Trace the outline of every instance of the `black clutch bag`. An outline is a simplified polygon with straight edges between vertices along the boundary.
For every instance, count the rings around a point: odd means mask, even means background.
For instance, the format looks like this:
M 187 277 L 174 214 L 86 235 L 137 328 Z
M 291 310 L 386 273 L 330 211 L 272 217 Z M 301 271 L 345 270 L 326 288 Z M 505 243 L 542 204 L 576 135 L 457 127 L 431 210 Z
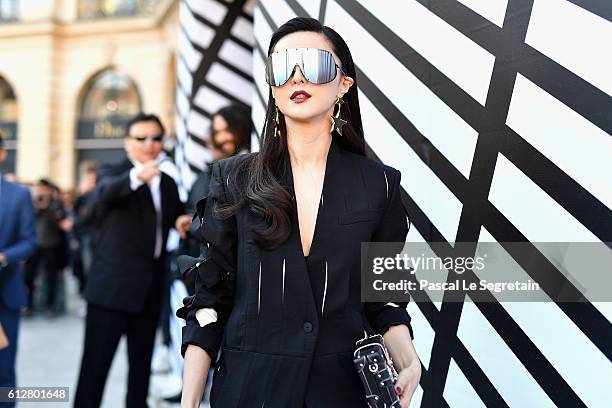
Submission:
M 397 373 L 389 356 L 382 335 L 378 334 L 367 336 L 356 342 L 356 347 L 353 362 L 359 376 L 364 387 L 368 404 L 372 408 L 401 408 L 399 397 L 396 393 L 394 387 L 397 377 Z

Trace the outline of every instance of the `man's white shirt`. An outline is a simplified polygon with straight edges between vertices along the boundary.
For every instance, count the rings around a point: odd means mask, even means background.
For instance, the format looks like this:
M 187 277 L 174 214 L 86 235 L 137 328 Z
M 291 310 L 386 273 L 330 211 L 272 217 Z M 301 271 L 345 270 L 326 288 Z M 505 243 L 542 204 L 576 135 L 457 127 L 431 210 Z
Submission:
M 161 190 L 160 189 L 161 175 L 157 175 L 151 179 L 148 185 L 152 198 L 156 213 L 156 233 L 154 254 L 154 258 L 157 259 L 161 256 L 163 239 L 162 226 Z M 142 164 L 131 159 L 134 166 L 130 171 L 129 175 L 130 179 L 130 188 L 134 191 L 145 183 L 137 177 L 137 173 L 141 170 Z

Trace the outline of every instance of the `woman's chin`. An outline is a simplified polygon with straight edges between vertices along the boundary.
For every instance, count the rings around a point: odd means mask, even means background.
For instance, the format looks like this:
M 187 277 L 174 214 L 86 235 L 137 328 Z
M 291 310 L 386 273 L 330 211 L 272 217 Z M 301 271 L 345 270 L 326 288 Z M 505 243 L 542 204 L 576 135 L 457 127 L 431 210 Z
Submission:
M 287 113 L 285 114 L 286 118 L 298 123 L 310 123 L 317 120 L 318 118 L 323 116 L 321 112 L 316 112 L 311 109 L 293 108 L 295 109 L 289 109 Z

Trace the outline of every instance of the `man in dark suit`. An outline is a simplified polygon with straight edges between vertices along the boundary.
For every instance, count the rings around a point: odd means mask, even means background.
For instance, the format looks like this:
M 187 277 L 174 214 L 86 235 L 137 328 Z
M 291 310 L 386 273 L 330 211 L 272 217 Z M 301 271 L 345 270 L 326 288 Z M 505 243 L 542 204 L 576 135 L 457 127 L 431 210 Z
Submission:
M 150 373 L 150 367 L 156 329 L 159 317 L 163 286 L 165 246 L 169 230 L 183 210 L 176 185 L 172 178 L 160 171 L 160 163 L 164 128 L 157 116 L 140 114 L 127 125 L 124 146 L 128 156 L 118 163 L 101 166 L 98 172 L 92 212 L 91 239 L 93 258 L 85 290 L 85 297 L 88 302 L 83 356 L 74 405 L 79 408 L 99 406 L 108 372 L 121 336 L 127 334 L 129 368 L 126 407 L 146 407 Z
M 36 245 L 35 212 L 30 194 L 26 188 L 8 181 L 0 175 L 0 322 L 9 342 L 8 346 L 0 351 L 0 387 L 14 387 L 16 382 L 15 375 L 15 362 L 20 309 L 27 304 L 26 289 L 20 271 L 20 262 L 34 253 Z M 6 158 L 6 152 L 3 147 L 3 141 L 0 137 L 0 163 Z M 15 406 L 11 404 L 2 406 Z

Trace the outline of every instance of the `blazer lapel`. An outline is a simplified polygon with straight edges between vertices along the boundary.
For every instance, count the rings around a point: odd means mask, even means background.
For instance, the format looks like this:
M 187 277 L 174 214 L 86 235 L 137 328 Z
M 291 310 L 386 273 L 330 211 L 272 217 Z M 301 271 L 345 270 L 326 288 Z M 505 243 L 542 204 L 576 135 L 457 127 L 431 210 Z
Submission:
M 160 187 L 160 195 L 161 209 L 163 230 L 166 231 L 166 229 L 172 228 L 172 220 L 169 219 L 170 209 L 169 205 L 170 205 L 169 199 L 171 194 L 171 185 L 170 183 L 171 177 L 165 173 L 161 172 Z
M 156 214 L 151 191 L 147 183 L 143 183 L 135 192 L 135 196 L 137 197 L 136 204 L 139 209 L 139 214 L 142 220 L 142 224 L 145 229 L 143 232 L 143 244 L 152 255 L 155 247 L 156 221 Z M 122 173 L 131 170 L 134 166 L 131 160 L 127 156 L 118 168 L 118 172 Z

